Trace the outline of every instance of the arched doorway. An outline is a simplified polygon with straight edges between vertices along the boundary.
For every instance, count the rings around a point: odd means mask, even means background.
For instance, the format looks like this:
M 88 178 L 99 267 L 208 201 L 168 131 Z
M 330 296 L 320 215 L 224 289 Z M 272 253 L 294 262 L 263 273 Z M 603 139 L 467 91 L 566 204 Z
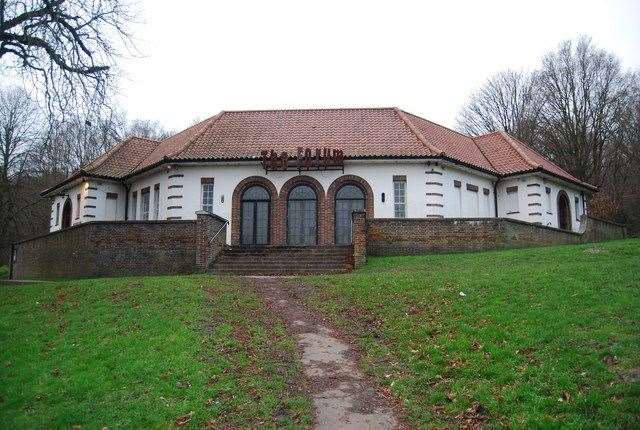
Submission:
M 336 194 L 335 199 L 335 243 L 339 245 L 344 245 L 351 244 L 352 240 L 352 212 L 357 211 L 363 211 L 365 208 L 365 195 L 361 188 L 355 185 L 348 184 L 341 187 Z
M 270 196 L 267 190 L 263 187 L 259 185 L 252 185 L 243 192 L 241 199 L 241 244 L 249 246 L 267 245 L 269 243 L 270 205 Z
M 62 229 L 67 228 L 71 226 L 72 220 L 72 206 L 70 198 L 67 198 L 64 204 L 62 214 Z
M 308 185 L 298 185 L 292 189 L 288 196 L 287 203 L 287 243 L 290 245 L 315 245 L 317 241 L 317 196 L 315 191 Z
M 558 199 L 557 203 L 558 207 L 558 228 L 566 230 L 571 230 L 571 213 L 570 208 L 569 199 L 565 191 L 561 190 L 558 194 Z

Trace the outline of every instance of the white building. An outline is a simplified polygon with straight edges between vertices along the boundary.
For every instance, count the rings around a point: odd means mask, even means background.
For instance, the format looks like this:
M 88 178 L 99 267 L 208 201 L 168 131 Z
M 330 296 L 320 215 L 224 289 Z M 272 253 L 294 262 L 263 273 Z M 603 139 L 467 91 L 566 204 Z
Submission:
M 505 217 L 575 231 L 580 228 L 580 218 L 586 211 L 585 199 L 596 189 L 566 172 L 521 142 L 501 131 L 472 138 L 395 108 L 326 109 L 222 112 L 162 141 L 130 137 L 42 194 L 52 199 L 50 232 L 89 221 L 194 219 L 196 210 L 207 210 L 230 221 L 229 243 L 252 245 L 277 244 L 319 244 L 348 243 L 350 239 L 350 212 L 356 209 L 366 209 L 368 217 L 447 218 Z

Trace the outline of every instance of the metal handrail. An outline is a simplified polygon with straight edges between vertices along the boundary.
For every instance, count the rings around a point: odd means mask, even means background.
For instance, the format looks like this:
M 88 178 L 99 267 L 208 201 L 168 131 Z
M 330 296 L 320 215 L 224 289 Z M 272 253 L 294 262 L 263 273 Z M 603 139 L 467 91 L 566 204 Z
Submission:
M 228 219 L 221 227 L 213 236 L 210 241 L 209 244 L 212 244 L 215 239 L 229 223 Z

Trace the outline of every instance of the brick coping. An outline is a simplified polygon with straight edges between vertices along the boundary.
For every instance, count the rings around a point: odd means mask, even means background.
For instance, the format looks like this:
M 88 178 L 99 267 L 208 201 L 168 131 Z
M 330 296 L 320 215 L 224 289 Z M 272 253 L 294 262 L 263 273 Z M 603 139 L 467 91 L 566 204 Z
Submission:
M 53 236 L 76 229 L 94 225 L 103 225 L 118 224 L 122 225 L 129 224 L 139 224 L 143 225 L 148 224 L 148 225 L 155 224 L 196 224 L 197 220 L 119 220 L 115 221 L 90 221 L 70 226 L 70 227 L 51 232 L 14 242 L 13 245 L 21 244 L 27 242 L 47 237 Z

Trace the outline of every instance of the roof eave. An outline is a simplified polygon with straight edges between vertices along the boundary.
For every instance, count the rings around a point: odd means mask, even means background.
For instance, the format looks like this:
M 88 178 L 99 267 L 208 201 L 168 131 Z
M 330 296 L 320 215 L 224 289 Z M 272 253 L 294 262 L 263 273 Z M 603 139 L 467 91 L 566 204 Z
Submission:
M 596 192 L 598 189 L 598 187 L 578 180 L 574 180 L 548 170 L 543 167 L 537 167 L 532 169 L 518 171 L 500 175 L 500 177 L 504 178 L 516 176 L 525 174 L 538 173 L 543 173 L 566 182 L 574 184 L 591 191 Z
M 40 197 L 46 197 L 55 191 L 74 181 L 78 179 L 84 178 L 88 178 L 108 180 L 119 182 L 121 178 L 111 177 L 112 176 L 99 175 L 88 172 L 82 170 L 70 176 L 53 186 L 40 192 Z

